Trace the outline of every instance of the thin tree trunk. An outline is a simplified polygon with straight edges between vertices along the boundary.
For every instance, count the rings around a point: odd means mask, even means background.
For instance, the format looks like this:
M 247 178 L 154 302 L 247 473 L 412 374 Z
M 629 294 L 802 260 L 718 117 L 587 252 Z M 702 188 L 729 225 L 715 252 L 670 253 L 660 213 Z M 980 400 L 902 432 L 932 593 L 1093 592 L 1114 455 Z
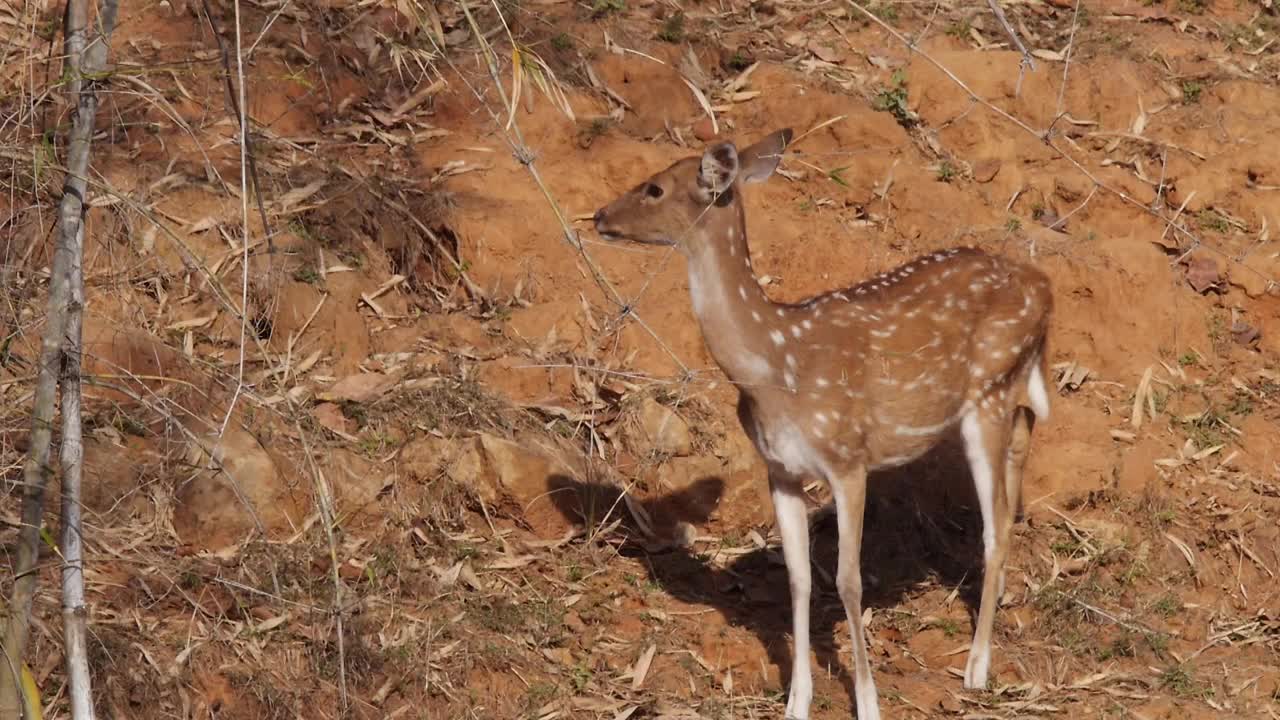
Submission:
M 84 298 L 82 265 L 84 226 L 82 221 L 77 226 L 71 276 L 70 301 L 65 321 L 66 329 L 63 352 L 63 371 L 60 388 L 62 421 L 61 458 L 62 479 L 61 494 L 61 532 L 60 545 L 63 558 L 62 579 L 64 646 L 67 667 L 68 693 L 73 720 L 91 720 L 95 717 L 87 650 L 87 613 L 85 602 L 80 494 L 83 453 L 81 415 L 81 333 Z
M 30 613 L 36 586 L 38 557 L 45 492 L 50 474 L 53 407 L 60 370 L 65 374 L 63 404 L 64 437 L 61 457 L 64 475 L 63 524 L 63 552 L 68 562 L 63 572 L 69 689 L 74 719 L 93 718 L 87 661 L 79 503 L 82 449 L 80 431 L 80 351 L 81 315 L 84 301 L 82 268 L 85 200 L 90 149 L 97 99 L 87 78 L 104 71 L 107 45 L 117 14 L 117 0 L 105 0 L 100 7 L 98 41 L 86 53 L 87 0 L 67 0 L 64 31 L 68 68 L 67 91 L 75 110 L 68 146 L 67 173 L 59 210 L 59 232 L 52 265 L 48 307 L 34 395 L 30 452 L 24 470 L 23 506 L 15 580 L 4 642 L 4 661 L 0 663 L 0 718 L 20 718 L 21 670 L 29 633 Z

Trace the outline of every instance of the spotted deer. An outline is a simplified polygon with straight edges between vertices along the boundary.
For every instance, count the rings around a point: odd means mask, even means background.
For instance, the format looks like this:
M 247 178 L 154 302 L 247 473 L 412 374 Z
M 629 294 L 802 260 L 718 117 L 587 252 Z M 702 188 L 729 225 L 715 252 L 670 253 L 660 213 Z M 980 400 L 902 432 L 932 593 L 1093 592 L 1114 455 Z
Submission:
M 595 229 L 606 240 L 674 246 L 686 257 L 693 309 L 713 359 L 739 391 L 738 418 L 765 462 L 791 590 L 794 651 L 786 718 L 807 719 L 812 697 L 809 632 L 811 579 L 808 520 L 802 488 L 807 478 L 820 477 L 831 487 L 839 533 L 837 583 L 852 636 L 856 709 L 860 720 L 880 718 L 863 626 L 860 551 L 868 472 L 905 464 L 925 454 L 958 425 L 982 516 L 985 566 L 980 605 L 964 677 L 965 688 L 985 688 L 990 671 L 992 631 L 1014 519 L 1021 513 L 1021 482 L 1033 424 L 1048 416 L 1046 334 L 1053 303 L 1049 279 L 1037 269 L 971 248 L 950 249 L 922 256 L 850 288 L 828 292 L 797 303 L 774 303 L 763 291 L 754 274 L 746 234 L 741 185 L 766 181 L 776 169 L 793 132 L 785 128 L 740 151 L 732 142 L 718 142 L 650 177 L 594 214 Z

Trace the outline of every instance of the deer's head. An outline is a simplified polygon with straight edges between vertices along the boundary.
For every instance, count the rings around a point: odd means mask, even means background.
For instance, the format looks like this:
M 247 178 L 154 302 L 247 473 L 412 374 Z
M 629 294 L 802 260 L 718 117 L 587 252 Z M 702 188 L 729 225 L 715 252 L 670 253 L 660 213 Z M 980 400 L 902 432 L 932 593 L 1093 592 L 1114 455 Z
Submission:
M 595 213 L 594 222 L 597 232 L 606 240 L 627 240 L 640 243 L 675 246 L 687 252 L 689 242 L 703 233 L 694 232 L 696 225 L 712 225 L 727 221 L 736 223 L 740 206 L 738 183 L 762 182 L 773 174 L 793 134 L 790 128 L 776 131 L 751 146 L 739 150 L 732 142 L 724 141 L 709 145 L 701 156 L 682 159 L 644 181 Z

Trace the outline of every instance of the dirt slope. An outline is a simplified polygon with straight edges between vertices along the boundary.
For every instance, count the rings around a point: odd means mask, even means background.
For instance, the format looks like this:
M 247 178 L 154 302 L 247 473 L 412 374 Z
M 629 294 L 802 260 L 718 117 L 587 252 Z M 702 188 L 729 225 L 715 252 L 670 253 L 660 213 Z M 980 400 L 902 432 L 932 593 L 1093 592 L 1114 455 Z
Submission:
M 931 250 L 968 243 L 1035 263 L 1053 279 L 1053 418 L 1036 430 L 998 636 L 990 692 L 960 688 L 980 576 L 980 525 L 961 454 L 953 443 L 913 465 L 872 479 L 864 554 L 872 661 L 886 717 L 1273 718 L 1280 712 L 1280 487 L 1277 418 L 1280 270 L 1280 17 L 1266 0 L 1109 0 L 1004 2 L 1006 13 L 1037 59 L 1026 72 L 984 3 L 871 2 L 877 23 L 843 3 L 518 2 L 471 8 L 498 56 L 498 92 L 459 4 L 341 1 L 243 4 L 245 68 L 257 174 L 242 205 L 240 156 L 216 33 L 233 43 L 232 4 L 123 2 L 94 150 L 97 202 L 88 215 L 86 370 L 98 379 L 87 405 L 88 557 L 96 688 L 103 717 L 359 717 L 494 718 L 780 718 L 790 663 L 787 583 L 763 470 L 733 416 L 734 391 L 715 367 L 691 313 L 684 260 L 673 251 L 604 244 L 589 227 L 594 210 L 714 136 L 749 142 L 781 126 L 797 131 L 779 176 L 746 192 L 753 266 L 773 299 L 791 301 L 850 283 Z M 62 8 L 0 9 L 18 31 L 3 64 L 10 170 L 4 195 L 5 341 L 0 359 L 5 478 L 19 478 L 59 178 L 48 170 L 67 121 L 46 44 Z M 848 633 L 833 582 L 835 529 L 814 486 L 816 719 L 852 716 Z M 48 554 L 30 663 L 52 718 L 64 716 L 55 555 Z M 16 539 L 17 491 L 3 502 L 6 553 Z M 516 38 L 522 79 L 513 113 L 512 45 Z M 918 43 L 914 54 L 882 22 Z

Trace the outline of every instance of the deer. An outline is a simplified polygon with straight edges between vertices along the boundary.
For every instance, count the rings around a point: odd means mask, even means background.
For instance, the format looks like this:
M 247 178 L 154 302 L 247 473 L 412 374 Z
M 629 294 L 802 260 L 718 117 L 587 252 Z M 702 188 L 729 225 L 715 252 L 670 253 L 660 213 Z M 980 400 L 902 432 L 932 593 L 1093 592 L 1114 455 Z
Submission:
M 810 662 L 810 542 L 804 485 L 819 478 L 830 488 L 838 529 L 837 587 L 851 630 L 855 711 L 861 720 L 880 718 L 863 622 L 860 558 L 868 473 L 907 464 L 927 453 L 958 428 L 975 488 L 983 526 L 984 570 L 981 597 L 963 680 L 965 689 L 984 689 L 988 684 L 994 616 L 1005 584 L 1004 569 L 1014 523 L 1022 518 L 1022 478 L 1035 422 L 1049 416 L 1047 337 L 1053 299 L 1049 278 L 1037 268 L 971 247 L 956 247 L 922 255 L 853 286 L 790 303 L 771 301 L 756 278 L 747 239 L 742 187 L 771 178 L 794 134 L 785 127 L 742 149 L 727 139 L 708 145 L 700 156 L 685 157 L 628 190 L 593 214 L 594 228 L 603 240 L 675 247 L 686 259 L 692 307 L 704 342 L 717 366 L 738 391 L 737 418 L 765 465 L 790 588 L 793 654 L 785 718 L 808 719 L 813 690 Z

